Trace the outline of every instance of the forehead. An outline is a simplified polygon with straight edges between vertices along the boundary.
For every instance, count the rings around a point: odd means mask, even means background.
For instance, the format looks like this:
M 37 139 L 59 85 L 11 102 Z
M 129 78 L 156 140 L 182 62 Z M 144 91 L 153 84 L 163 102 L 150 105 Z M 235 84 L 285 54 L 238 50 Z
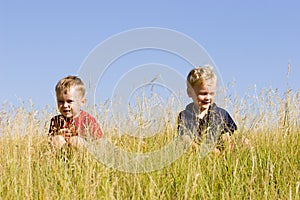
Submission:
M 77 91 L 75 87 L 70 87 L 72 88 L 66 89 L 62 91 L 57 92 L 57 98 L 76 98 L 80 96 L 80 92 L 78 90 Z
M 194 85 L 193 89 L 195 90 L 193 91 L 216 91 L 216 84 L 214 83 L 208 83 L 206 84 L 200 84 L 202 85 L 198 84 Z

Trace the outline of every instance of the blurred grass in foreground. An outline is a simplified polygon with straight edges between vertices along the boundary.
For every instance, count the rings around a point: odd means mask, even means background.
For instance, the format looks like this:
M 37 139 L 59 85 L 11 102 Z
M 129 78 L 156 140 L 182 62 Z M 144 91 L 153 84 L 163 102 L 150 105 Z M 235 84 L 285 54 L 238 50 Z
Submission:
M 0 129 L 0 199 L 300 199 L 300 97 L 300 91 L 294 92 L 288 90 L 282 98 L 275 90 L 263 90 L 257 97 L 248 96 L 230 101 L 228 101 L 233 110 L 232 114 L 240 129 L 234 136 L 237 144 L 235 150 L 229 154 L 226 150 L 225 155 L 209 154 L 200 160 L 196 151 L 190 150 L 173 163 L 160 170 L 148 173 L 135 174 L 122 172 L 106 167 L 86 151 L 73 151 L 66 155 L 52 152 L 47 143 L 48 122 L 53 113 L 46 111 L 27 110 L 23 107 L 17 108 L 3 105 L 1 110 Z M 159 149 L 176 136 L 174 125 L 165 120 L 164 130 L 153 137 L 142 139 L 124 135 L 116 136 L 114 127 L 110 127 L 110 123 L 107 118 L 103 126 L 106 137 L 112 141 L 115 145 L 128 151 L 147 152 Z M 245 136 L 250 140 L 250 146 L 244 146 L 241 142 Z M 101 120 L 105 119 L 105 111 L 100 111 L 98 116 Z

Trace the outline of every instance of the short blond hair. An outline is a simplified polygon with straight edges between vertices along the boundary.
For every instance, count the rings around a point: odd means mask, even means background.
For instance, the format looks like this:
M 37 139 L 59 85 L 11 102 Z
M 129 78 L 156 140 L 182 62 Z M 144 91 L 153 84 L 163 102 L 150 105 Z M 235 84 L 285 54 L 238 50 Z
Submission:
M 56 94 L 60 94 L 64 93 L 65 94 L 70 91 L 71 88 L 75 87 L 77 92 L 78 91 L 81 98 L 83 98 L 85 95 L 85 85 L 81 79 L 76 76 L 68 76 L 66 77 L 61 79 L 57 84 L 55 88 Z
M 203 86 L 206 84 L 217 84 L 217 77 L 213 69 L 213 67 L 206 65 L 204 66 L 195 68 L 190 71 L 187 77 L 187 88 L 196 86 L 194 85 L 199 85 Z

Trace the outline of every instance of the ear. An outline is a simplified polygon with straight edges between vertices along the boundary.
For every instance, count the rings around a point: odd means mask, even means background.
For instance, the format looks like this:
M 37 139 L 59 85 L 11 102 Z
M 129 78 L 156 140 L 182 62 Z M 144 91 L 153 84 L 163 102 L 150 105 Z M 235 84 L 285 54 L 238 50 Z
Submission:
M 81 101 L 81 102 L 83 106 L 86 102 L 86 99 L 84 97 Z
M 193 92 L 192 89 L 193 88 L 187 87 L 187 95 L 190 97 L 192 97 Z

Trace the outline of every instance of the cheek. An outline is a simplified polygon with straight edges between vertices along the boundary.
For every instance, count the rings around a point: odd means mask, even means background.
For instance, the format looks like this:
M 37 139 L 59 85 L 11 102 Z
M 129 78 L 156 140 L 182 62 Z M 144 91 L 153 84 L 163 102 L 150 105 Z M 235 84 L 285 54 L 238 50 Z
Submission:
M 78 102 L 79 103 L 74 103 L 73 106 L 73 108 L 77 109 L 77 110 L 81 108 L 81 104 Z
M 204 99 L 204 96 L 203 95 L 199 95 L 198 94 L 197 99 L 201 99 L 199 100 Z

